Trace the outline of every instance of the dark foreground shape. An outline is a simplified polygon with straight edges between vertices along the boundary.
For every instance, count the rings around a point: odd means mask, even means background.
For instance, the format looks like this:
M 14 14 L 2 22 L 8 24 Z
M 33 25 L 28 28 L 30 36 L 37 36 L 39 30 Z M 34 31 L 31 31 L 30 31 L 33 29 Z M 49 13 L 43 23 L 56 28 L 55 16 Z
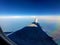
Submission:
M 41 28 L 38 23 L 35 23 L 34 21 L 32 25 L 35 25 L 35 26 L 27 26 L 22 29 L 18 31 L 17 31 L 12 34 L 8 36 L 13 41 L 18 44 L 17 45 L 57 45 L 50 36 L 47 35 Z M 36 27 L 37 26 L 37 27 Z
M 18 45 L 16 44 L 7 37 L 3 32 L 1 28 L 0 26 L 0 45 Z

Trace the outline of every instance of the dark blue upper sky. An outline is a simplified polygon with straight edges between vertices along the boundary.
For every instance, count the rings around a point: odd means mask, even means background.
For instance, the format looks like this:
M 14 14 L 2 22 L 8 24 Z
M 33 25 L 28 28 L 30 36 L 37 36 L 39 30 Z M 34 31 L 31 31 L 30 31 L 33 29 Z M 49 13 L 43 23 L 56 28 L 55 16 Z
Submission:
M 4 15 L 9 14 L 13 14 L 17 15 L 15 14 L 19 15 L 17 14 L 24 15 L 44 15 L 48 14 L 46 15 L 55 14 L 60 14 L 60 1 L 58 0 L 0 0 L 0 16 L 1 14 Z

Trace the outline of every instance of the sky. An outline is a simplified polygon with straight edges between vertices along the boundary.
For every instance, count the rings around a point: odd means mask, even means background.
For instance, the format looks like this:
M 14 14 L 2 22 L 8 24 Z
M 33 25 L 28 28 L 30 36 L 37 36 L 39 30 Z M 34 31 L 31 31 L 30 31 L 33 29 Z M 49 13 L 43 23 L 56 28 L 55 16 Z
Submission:
M 60 15 L 60 0 L 0 0 L 0 15 L 4 15 L 2 16 L 6 15 L 10 16 L 11 15 Z
M 17 31 L 22 28 L 29 25 L 30 24 L 34 21 L 33 17 L 34 19 L 34 16 L 38 16 L 36 17 L 39 18 L 39 23 L 43 30 L 54 38 L 56 38 L 56 40 L 59 40 L 58 42 L 60 45 L 60 4 L 60 0 L 0 0 L 0 25 L 5 33 L 7 30 L 7 32 L 11 31 L 12 32 Z

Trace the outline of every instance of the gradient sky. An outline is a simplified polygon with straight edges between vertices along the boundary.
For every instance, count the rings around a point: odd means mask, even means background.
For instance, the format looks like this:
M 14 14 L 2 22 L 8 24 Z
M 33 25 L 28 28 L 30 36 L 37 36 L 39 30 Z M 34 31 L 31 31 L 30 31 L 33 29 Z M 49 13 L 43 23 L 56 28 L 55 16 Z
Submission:
M 10 15 L 52 15 L 50 14 L 55 15 L 59 15 L 60 13 L 60 0 L 0 0 L 0 15 L 7 15 L 5 14 Z
M 59 18 L 57 17 L 50 17 L 50 18 L 45 15 L 55 15 L 53 16 L 57 15 L 55 16 L 60 15 L 60 0 L 0 0 L 0 26 L 2 27 L 3 31 L 15 31 L 21 29 L 19 28 L 23 28 L 23 27 L 28 25 L 32 23 L 33 19 L 32 18 L 30 19 L 31 18 L 27 19 L 26 18 L 18 19 L 20 18 L 16 19 L 18 17 L 14 18 L 16 17 L 13 18 L 13 17 L 11 19 L 10 16 L 14 16 L 16 15 L 21 16 L 22 15 L 24 16 L 29 15 L 27 16 L 32 15 L 41 15 L 39 16 L 43 15 L 47 17 L 44 18 L 43 16 L 44 19 L 39 21 L 39 23 L 45 32 L 46 31 L 48 33 L 53 34 L 54 37 L 56 36 L 57 38 L 60 37 L 60 17 Z M 60 40 L 59 41 L 60 38 L 58 39 L 60 44 Z M 8 16 L 9 16 L 9 17 L 5 17 Z M 2 16 L 4 17 L 1 17 Z M 40 18 L 41 20 L 41 17 Z M 22 24 L 22 25 L 21 26 L 21 24 Z M 8 28 L 7 29 L 7 27 L 8 27 Z M 54 32 L 55 33 L 53 33 L 53 32 Z M 54 34 L 55 34 L 55 35 L 54 36 Z

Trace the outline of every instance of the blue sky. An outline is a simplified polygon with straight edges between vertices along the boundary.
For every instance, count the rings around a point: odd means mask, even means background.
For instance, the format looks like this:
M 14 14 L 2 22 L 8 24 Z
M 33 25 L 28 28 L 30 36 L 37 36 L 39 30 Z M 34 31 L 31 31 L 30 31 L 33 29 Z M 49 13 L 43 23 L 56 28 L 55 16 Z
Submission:
M 56 15 L 60 14 L 60 0 L 0 0 L 0 15 L 7 15 L 5 14 L 10 15 L 52 15 L 50 14 L 55 15 Z
M 24 19 L 12 19 L 10 18 L 10 19 L 8 19 L 6 18 L 6 19 L 4 19 L 5 17 L 2 18 L 1 20 L 1 16 L 15 16 L 15 15 L 21 16 L 22 15 L 23 16 L 27 15 L 27 16 L 30 16 L 30 15 L 40 15 L 41 16 L 41 15 L 44 15 L 45 16 L 45 15 L 54 15 L 55 16 L 56 15 L 57 16 L 57 15 L 60 15 L 60 0 L 0 0 L 0 25 L 2 27 L 3 31 L 15 31 L 20 29 L 23 28 L 24 26 L 26 26 L 30 24 L 33 22 L 33 19 L 31 19 L 29 18 L 29 19 L 26 19 L 24 18 Z M 49 20 L 49 21 L 45 18 L 44 20 L 41 21 L 39 21 L 39 23 L 43 29 L 49 33 L 51 33 L 51 32 L 57 32 L 57 33 L 59 32 L 59 34 L 60 34 L 59 30 L 60 30 L 60 25 L 59 24 L 60 24 L 59 20 L 60 21 L 60 18 L 57 18 L 58 19 L 58 21 L 55 20 L 51 21 Z M 55 19 L 56 17 L 54 18 L 52 17 L 52 19 Z M 45 19 L 47 20 L 46 22 Z M 52 27 L 51 25 L 53 25 Z M 21 24 L 23 24 L 21 25 Z M 50 18 L 51 19 L 51 18 Z M 45 22 L 44 21 L 45 21 Z M 55 21 L 55 22 L 54 22 Z M 7 28 L 8 27 L 8 28 Z M 58 30 L 58 31 L 57 30 Z M 57 34 L 56 34 L 57 35 Z M 60 38 L 59 39 L 60 39 Z

